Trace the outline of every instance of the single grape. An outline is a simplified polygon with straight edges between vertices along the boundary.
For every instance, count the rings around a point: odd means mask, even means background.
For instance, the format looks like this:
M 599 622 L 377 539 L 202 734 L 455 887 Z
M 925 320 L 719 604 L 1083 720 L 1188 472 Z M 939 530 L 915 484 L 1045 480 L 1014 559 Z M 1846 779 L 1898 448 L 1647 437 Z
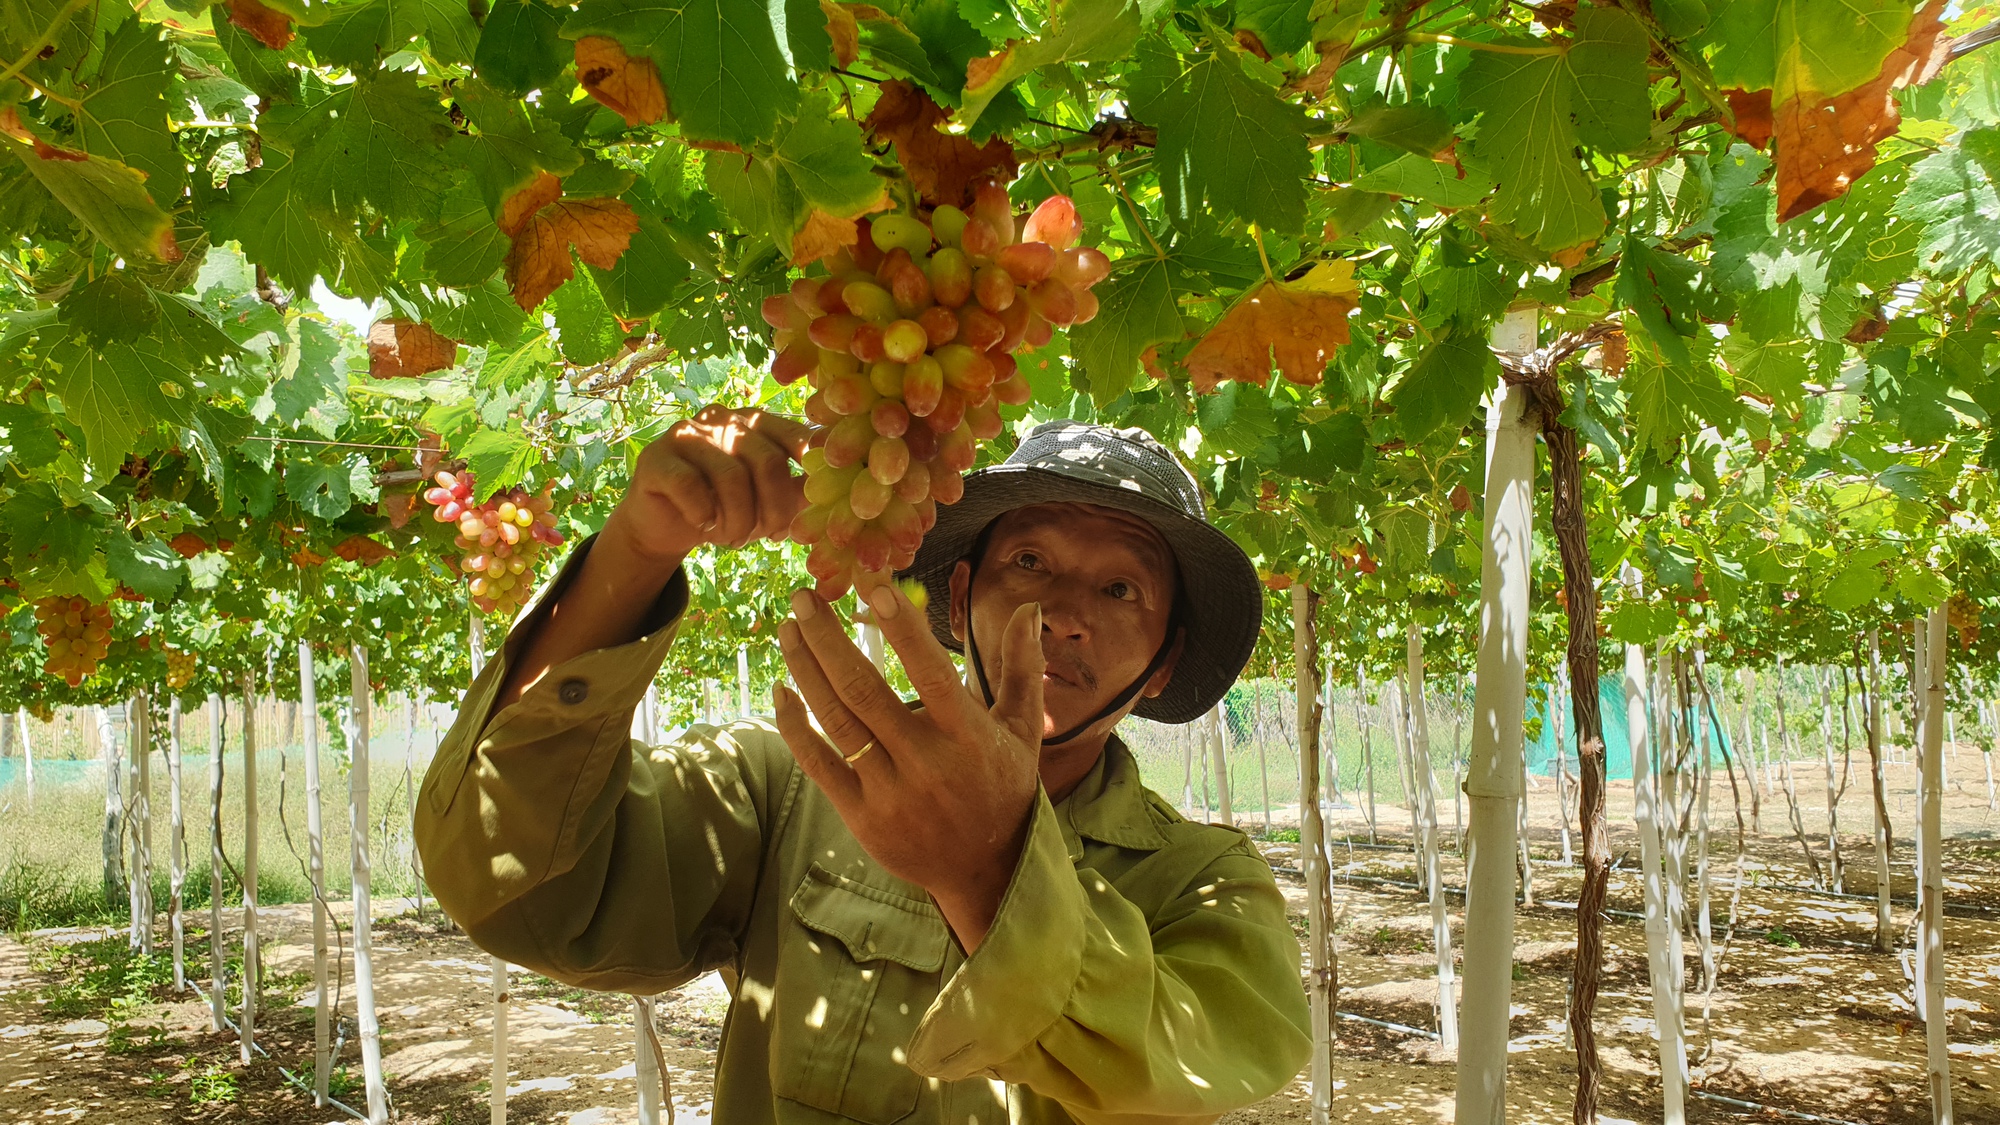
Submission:
M 937 407 L 944 384 L 943 370 L 937 358 L 927 355 L 908 365 L 904 370 L 903 389 L 904 403 L 911 414 L 921 417 L 930 414 Z
M 930 344 L 928 333 L 918 321 L 904 319 L 895 321 L 883 329 L 882 345 L 885 356 L 892 361 L 908 364 L 923 356 Z
M 957 246 L 961 235 L 969 219 L 964 211 L 952 204 L 944 204 L 934 210 L 931 220 L 932 232 L 941 245 L 948 248 Z
M 1047 278 L 1055 266 L 1055 252 L 1048 244 L 1041 242 L 1022 242 L 1003 248 L 996 256 L 996 263 L 1021 286 L 1030 286 Z
M 952 247 L 945 247 L 932 256 L 927 271 L 933 297 L 938 304 L 955 309 L 963 305 L 971 296 L 973 285 L 973 270 L 964 252 Z
M 869 475 L 884 486 L 893 486 L 905 475 L 911 464 L 909 449 L 900 436 L 878 436 L 871 445 L 868 456 L 867 465 Z
M 973 275 L 972 292 L 980 307 L 989 312 L 997 313 L 1015 302 L 1017 295 L 1017 282 L 1009 272 L 997 266 L 981 266 Z

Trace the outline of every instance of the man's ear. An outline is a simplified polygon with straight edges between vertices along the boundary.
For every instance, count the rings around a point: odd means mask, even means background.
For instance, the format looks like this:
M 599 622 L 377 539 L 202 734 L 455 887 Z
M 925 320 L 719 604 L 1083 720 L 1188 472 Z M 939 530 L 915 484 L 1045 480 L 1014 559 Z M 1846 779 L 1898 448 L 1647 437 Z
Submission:
M 1148 681 L 1141 694 L 1145 698 L 1155 698 L 1162 694 L 1170 682 L 1178 661 L 1184 650 L 1187 635 L 1185 626 L 1177 629 L 1173 645 L 1159 668 Z
M 949 579 L 949 618 L 952 635 L 962 644 L 966 641 L 969 631 L 969 594 L 972 569 L 969 561 L 959 560 L 954 566 Z

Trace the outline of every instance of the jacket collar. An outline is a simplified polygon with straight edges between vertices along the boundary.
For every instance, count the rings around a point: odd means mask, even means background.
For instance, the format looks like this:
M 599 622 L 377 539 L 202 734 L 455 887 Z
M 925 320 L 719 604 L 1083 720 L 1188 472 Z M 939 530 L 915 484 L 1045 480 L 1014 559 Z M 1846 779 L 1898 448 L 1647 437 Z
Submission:
M 1082 859 L 1081 837 L 1129 849 L 1152 851 L 1166 847 L 1167 842 L 1154 815 L 1135 758 L 1115 733 L 1108 741 L 1101 757 L 1061 805 L 1063 830 L 1073 861 Z

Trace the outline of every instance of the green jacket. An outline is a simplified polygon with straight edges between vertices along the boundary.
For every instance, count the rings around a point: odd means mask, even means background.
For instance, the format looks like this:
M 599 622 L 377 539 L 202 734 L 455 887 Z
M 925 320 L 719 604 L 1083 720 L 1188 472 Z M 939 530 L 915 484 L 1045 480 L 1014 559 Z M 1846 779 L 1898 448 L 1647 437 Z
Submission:
M 650 996 L 714 969 L 733 970 L 736 984 L 717 1063 L 714 1118 L 721 1122 L 1016 1123 L 1203 1122 L 1272 1094 L 1296 1075 L 1310 1052 L 1298 946 L 1269 865 L 1241 832 L 1188 822 L 1143 785 L 1129 751 L 1115 738 L 1094 770 L 1060 805 L 1038 797 L 1024 853 L 988 937 L 968 958 L 923 890 L 886 873 L 861 849 L 772 727 L 756 721 L 693 728 L 669 745 L 647 747 L 629 737 L 633 712 L 666 655 L 686 600 L 685 576 L 677 576 L 641 639 L 567 661 L 503 711 L 490 713 L 508 662 L 504 653 L 483 669 L 425 779 L 415 829 L 428 881 L 441 905 L 491 954 L 576 986 Z

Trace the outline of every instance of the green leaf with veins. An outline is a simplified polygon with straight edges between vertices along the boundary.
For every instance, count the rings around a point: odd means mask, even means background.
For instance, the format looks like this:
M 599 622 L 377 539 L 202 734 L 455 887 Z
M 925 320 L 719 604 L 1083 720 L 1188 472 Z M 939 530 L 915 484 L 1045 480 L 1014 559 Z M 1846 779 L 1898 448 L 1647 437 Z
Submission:
M 1914 166 L 1908 188 L 1895 204 L 1895 215 L 1924 227 L 1917 250 L 1919 267 L 1933 275 L 1947 276 L 1964 271 L 1980 261 L 1992 262 L 2000 253 L 2000 224 L 1993 217 L 2000 212 L 2000 196 L 1986 164 L 2000 161 L 2000 130 L 1970 130 L 1960 138 L 1959 144 L 1924 158 Z
M 305 109 L 285 112 L 281 139 L 293 146 L 294 195 L 301 203 L 329 208 L 343 217 L 357 213 L 365 204 L 392 218 L 427 218 L 437 214 L 439 198 L 450 185 L 454 170 L 446 149 L 458 139 L 435 92 L 420 86 L 413 72 L 391 72 L 343 86 Z
M 1129 55 L 1140 34 L 1142 21 L 1139 5 L 1133 0 L 1048 0 L 1049 24 L 1035 39 L 1013 41 L 996 53 L 981 82 L 965 86 L 958 122 L 968 128 L 977 122 L 986 108 L 1003 89 L 1023 76 L 1044 66 L 1066 62 L 1115 62 Z
M 187 184 L 186 166 L 168 130 L 166 93 L 174 76 L 168 47 L 160 38 L 158 25 L 135 19 L 125 21 L 106 41 L 95 78 L 81 90 L 76 115 L 78 147 L 92 154 L 125 164 L 145 175 L 147 192 L 161 207 L 171 209 L 179 200 Z
M 1164 259 L 1148 259 L 1115 273 L 1096 290 L 1101 309 L 1094 319 L 1069 331 L 1077 361 L 1088 380 L 1094 400 L 1100 408 L 1124 393 L 1141 370 L 1143 353 L 1150 347 L 1180 339 L 1184 334 L 1170 262 Z
M 540 0 L 502 0 L 488 12 L 471 58 L 477 74 L 496 89 L 519 97 L 532 90 L 547 87 L 558 80 L 573 53 L 559 35 L 561 19 L 551 7 Z
M 798 101 L 798 85 L 788 74 L 767 5 L 721 0 L 584 0 L 564 24 L 561 35 L 572 40 L 592 35 L 616 37 L 633 53 L 643 52 L 654 59 L 683 135 L 691 139 L 731 141 L 746 146 L 772 137 L 781 114 L 791 111 Z
M 458 449 L 477 479 L 476 498 L 482 502 L 500 489 L 525 484 L 528 473 L 541 462 L 540 453 L 527 439 L 516 433 L 493 429 L 482 429 Z
M 332 7 L 324 24 L 304 29 L 304 39 L 316 56 L 346 67 L 359 75 L 373 72 L 381 60 L 423 35 L 433 54 L 441 63 L 462 64 L 471 62 L 481 32 L 472 19 L 468 5 L 460 0 L 368 0 Z
M 1650 42 L 1634 17 L 1614 9 L 1583 8 L 1577 11 L 1577 36 L 1556 54 L 1532 56 L 1475 51 L 1460 88 L 1460 104 L 1482 109 L 1473 149 L 1500 184 L 1489 211 L 1494 219 L 1511 226 L 1545 252 L 1586 244 L 1600 237 L 1606 222 L 1597 189 L 1577 159 L 1575 147 L 1582 142 L 1607 151 L 1627 151 L 1643 145 L 1650 131 L 1646 62 Z
M 130 534 L 119 533 L 111 535 L 106 545 L 106 570 L 110 578 L 149 598 L 166 599 L 173 596 L 187 576 L 187 564 L 174 550 L 155 537 L 149 536 L 135 541 Z
M 1847 92 L 1877 77 L 1889 53 L 1906 42 L 1913 9 L 1907 0 L 1842 0 L 1829 4 L 1819 0 L 1729 0 L 1719 5 L 1701 43 L 1713 47 L 1708 64 L 1718 87 L 1774 91 L 1774 103 L 1806 93 L 1819 100 Z
M 183 424 L 192 417 L 195 392 L 180 358 L 167 354 L 156 337 L 143 337 L 132 343 L 113 343 L 95 351 L 74 338 L 58 345 L 50 355 L 57 369 L 49 376 L 49 385 L 63 402 L 66 414 L 82 430 L 91 465 L 101 474 L 115 470 L 137 446 L 139 437 L 161 423 Z
M 884 181 L 874 173 L 874 163 L 864 149 L 860 128 L 849 120 L 832 116 L 834 109 L 826 98 L 815 96 L 803 104 L 799 117 L 785 127 L 772 159 L 785 172 L 806 202 L 839 216 L 853 215 L 876 202 L 883 195 Z
M 1441 426 L 1462 427 L 1471 417 L 1485 391 L 1497 383 L 1500 367 L 1477 330 L 1454 329 L 1429 345 L 1388 396 L 1407 442 L 1420 442 Z
M 1156 160 L 1166 207 L 1182 225 L 1194 225 L 1204 199 L 1219 210 L 1275 231 L 1297 234 L 1304 228 L 1307 180 L 1313 163 L 1306 141 L 1307 118 L 1301 108 L 1250 77 L 1233 54 L 1226 51 L 1206 51 L 1190 63 L 1154 40 L 1141 53 L 1141 76 L 1134 84 L 1133 112 L 1158 128 Z

